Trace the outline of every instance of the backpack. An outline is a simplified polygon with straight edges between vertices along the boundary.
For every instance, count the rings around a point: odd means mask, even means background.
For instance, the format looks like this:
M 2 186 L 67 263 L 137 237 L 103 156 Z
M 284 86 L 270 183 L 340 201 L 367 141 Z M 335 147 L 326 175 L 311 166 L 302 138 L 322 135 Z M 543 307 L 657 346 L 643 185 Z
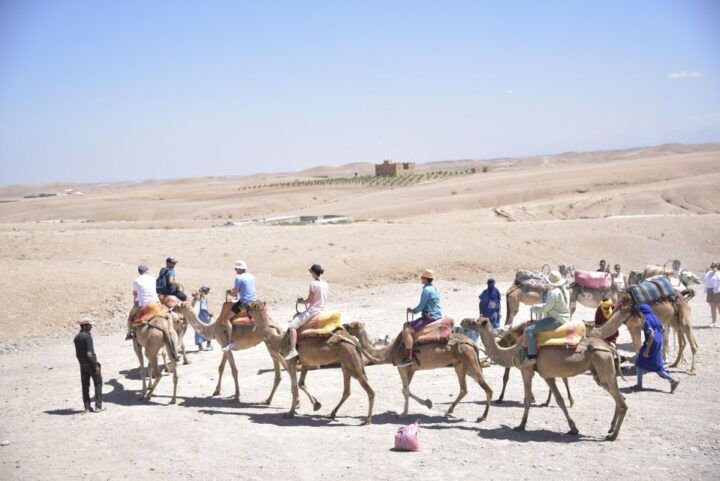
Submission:
M 161 269 L 159 274 L 156 280 L 156 293 L 165 293 L 169 287 L 169 283 L 168 274 L 169 269 L 165 267 Z

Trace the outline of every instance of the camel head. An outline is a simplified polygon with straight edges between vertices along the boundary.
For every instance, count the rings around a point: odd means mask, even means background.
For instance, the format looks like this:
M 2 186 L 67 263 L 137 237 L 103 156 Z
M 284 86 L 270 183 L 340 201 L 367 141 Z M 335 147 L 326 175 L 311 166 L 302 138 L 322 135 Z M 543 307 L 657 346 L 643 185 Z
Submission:
M 345 329 L 349 331 L 356 331 L 356 332 L 364 329 L 364 323 L 359 321 L 353 321 L 355 322 L 345 323 L 344 325 Z
M 570 264 L 566 265 L 562 264 L 558 266 L 558 269 L 563 278 L 570 280 L 573 280 L 575 271 L 574 265 Z
M 630 271 L 628 275 L 628 283 L 631 285 L 637 285 L 642 279 L 643 272 Z
M 688 270 L 682 270 L 679 277 L 681 282 L 685 287 L 689 287 L 690 285 L 697 284 L 702 284 L 698 276 L 692 272 Z
M 482 329 L 490 329 L 491 325 L 489 319 L 482 317 L 477 318 L 479 319 L 466 318 L 461 321 L 461 327 L 471 330 L 478 331 Z
M 256 313 L 257 314 L 261 315 L 257 317 L 267 320 L 268 319 L 267 310 L 267 302 L 258 300 L 257 301 L 253 301 L 247 304 L 247 311 L 251 317 L 255 317 Z

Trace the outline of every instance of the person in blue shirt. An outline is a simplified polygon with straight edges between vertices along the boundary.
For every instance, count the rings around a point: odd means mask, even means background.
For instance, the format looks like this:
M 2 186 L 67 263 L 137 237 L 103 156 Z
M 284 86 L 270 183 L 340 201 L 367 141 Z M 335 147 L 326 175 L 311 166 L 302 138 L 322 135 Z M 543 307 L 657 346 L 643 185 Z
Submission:
M 491 278 L 487 280 L 487 289 L 484 290 L 479 297 L 480 298 L 479 307 L 480 316 L 489 319 L 493 328 L 497 329 L 500 325 L 501 303 L 501 293 L 495 286 L 495 280 Z
M 239 259 L 235 264 L 236 277 L 234 282 L 234 286 L 230 293 L 233 296 L 237 297 L 237 301 L 231 308 L 232 313 L 237 314 L 249 303 L 257 300 L 256 295 L 256 291 L 255 278 L 251 273 L 247 272 L 248 268 L 246 263 Z M 222 351 L 227 352 L 233 349 L 235 345 L 232 340 L 232 326 L 231 319 L 233 315 L 228 314 L 225 319 L 218 319 L 224 321 L 228 338 L 228 342 Z
M 674 393 L 680 381 L 675 381 L 667 371 L 664 365 L 662 352 L 663 348 L 663 338 L 662 334 L 664 327 L 654 314 L 648 304 L 641 304 L 638 308 L 640 312 L 645 318 L 643 329 L 645 336 L 644 342 L 636 357 L 637 384 L 633 390 L 643 390 L 642 382 L 643 376 L 648 371 L 656 372 L 662 378 L 670 382 L 670 392 Z
M 209 312 L 209 302 L 208 295 L 210 291 L 210 286 L 204 285 L 200 287 L 201 298 L 200 304 L 199 320 L 205 324 L 209 324 L 212 320 L 213 314 Z M 196 330 L 195 335 L 195 343 L 198 348 L 198 351 L 203 351 L 203 342 L 206 342 L 206 346 L 204 350 L 212 350 L 211 341 L 212 340 L 203 338 Z
M 425 269 L 421 275 L 421 280 L 423 287 L 419 304 L 414 308 L 408 307 L 406 312 L 415 314 L 422 313 L 420 317 L 409 323 L 405 323 L 402 334 L 403 340 L 406 350 L 406 358 L 400 362 L 399 366 L 408 366 L 414 363 L 412 350 L 413 344 L 413 334 L 429 324 L 442 318 L 439 293 L 433 284 L 434 276 L 434 272 L 429 269 Z
M 168 257 L 166 260 L 166 267 L 162 268 L 156 281 L 156 290 L 158 294 L 167 295 L 171 295 L 176 297 L 183 302 L 187 300 L 187 295 L 183 292 L 181 284 L 175 280 L 176 274 L 175 267 L 178 261 L 175 257 Z

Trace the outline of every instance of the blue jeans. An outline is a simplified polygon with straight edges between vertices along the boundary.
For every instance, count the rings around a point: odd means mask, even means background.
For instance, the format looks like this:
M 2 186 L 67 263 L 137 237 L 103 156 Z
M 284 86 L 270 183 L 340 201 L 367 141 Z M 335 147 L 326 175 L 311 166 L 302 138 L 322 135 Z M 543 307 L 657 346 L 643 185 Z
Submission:
M 637 383 L 638 387 L 642 388 L 642 380 L 643 376 L 647 371 L 639 367 L 636 367 L 637 377 Z M 673 379 L 668 371 L 664 369 L 656 372 L 660 377 L 673 383 Z M 641 355 L 640 353 L 637 355 Z
M 553 318 L 543 318 L 525 329 L 524 333 L 526 337 L 528 345 L 528 355 L 533 356 L 537 356 L 537 349 L 536 336 L 538 332 L 550 330 L 563 326 L 564 322 Z

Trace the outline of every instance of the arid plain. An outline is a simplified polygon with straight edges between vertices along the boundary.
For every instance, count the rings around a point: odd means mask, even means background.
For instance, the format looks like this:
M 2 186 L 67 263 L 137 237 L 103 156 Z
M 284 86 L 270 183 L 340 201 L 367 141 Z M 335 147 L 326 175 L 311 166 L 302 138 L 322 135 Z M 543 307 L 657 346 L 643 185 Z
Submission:
M 164 378 L 152 403 L 138 401 L 137 360 L 121 329 L 132 300 L 131 284 L 138 263 L 147 263 L 155 273 L 169 254 L 178 258 L 178 280 L 189 290 L 208 283 L 215 311 L 232 281 L 234 260 L 244 258 L 257 278 L 259 295 L 269 302 L 272 317 L 283 326 L 289 321 L 295 297 L 307 290 L 309 264 L 322 263 L 331 286 L 331 302 L 349 320 L 363 320 L 373 337 L 395 336 L 404 320 L 404 307 L 418 302 L 417 272 L 428 266 L 437 272 L 445 313 L 457 320 L 477 314 L 477 298 L 488 275 L 497 278 L 503 291 L 509 286 L 515 269 L 569 264 L 593 270 L 601 257 L 630 271 L 676 258 L 699 275 L 720 256 L 720 144 L 688 145 L 670 144 L 639 149 L 418 165 L 417 180 L 404 185 L 355 180 L 331 183 L 331 178 L 365 179 L 373 164 L 318 168 L 296 173 L 101 184 L 0 187 L 0 287 L 7 297 L 0 310 L 0 402 L 4 414 L 0 429 L 0 472 L 2 479 L 230 479 L 394 479 L 407 476 L 427 478 L 555 479 L 559 477 L 653 479 L 713 479 L 720 468 L 720 421 L 716 401 L 720 392 L 720 329 L 709 329 L 709 310 L 699 287 L 692 303 L 695 332 L 700 347 L 698 376 L 687 376 L 688 362 L 672 372 L 682 381 L 675 395 L 668 395 L 666 382 L 650 375 L 646 393 L 626 393 L 629 411 L 618 441 L 601 441 L 612 416 L 612 399 L 586 375 L 571 379 L 576 404 L 571 410 L 583 436 L 567 437 L 565 420 L 557 406 L 531 409 L 527 433 L 512 432 L 522 413 L 522 386 L 518 372 L 512 373 L 507 404 L 492 406 L 486 423 L 473 423 L 481 407 L 481 391 L 475 384 L 451 418 L 441 414 L 458 388 L 452 368 L 417 374 L 413 391 L 436 402 L 433 410 L 413 403 L 409 420 L 420 420 L 421 453 L 392 453 L 393 432 L 407 420 L 395 417 L 402 405 L 399 375 L 391 366 L 368 366 L 369 381 L 376 391 L 375 426 L 356 427 L 366 408 L 366 398 L 358 384 L 335 422 L 324 417 L 342 393 L 342 375 L 335 368 L 311 372 L 308 384 L 324 405 L 315 413 L 303 398 L 298 419 L 283 419 L 291 398 L 286 376 L 271 407 L 259 405 L 271 386 L 270 359 L 262 346 L 236 354 L 241 376 L 241 404 L 229 402 L 231 379 L 226 373 L 223 397 L 211 397 L 221 351 L 193 353 L 191 366 L 181 366 L 177 406 L 165 406 L 172 383 Z M 87 314 L 99 319 L 94 334 L 103 371 L 108 411 L 82 416 L 78 370 L 71 341 L 78 319 Z M 226 225 L 254 219 L 296 215 L 348 215 L 352 220 L 337 224 Z M 494 365 L 483 371 L 498 396 L 502 369 Z M 24 199 L 25 195 L 77 190 L 83 195 Z M 651 460 L 636 455 L 637 445 L 656 444 Z M 534 390 L 543 398 L 548 388 L 536 377 Z M 621 349 L 630 350 L 628 333 L 621 329 Z M 577 316 L 589 318 L 593 312 L 582 308 Z M 622 390 L 635 382 L 629 373 Z M 525 308 L 517 320 L 528 319 Z

